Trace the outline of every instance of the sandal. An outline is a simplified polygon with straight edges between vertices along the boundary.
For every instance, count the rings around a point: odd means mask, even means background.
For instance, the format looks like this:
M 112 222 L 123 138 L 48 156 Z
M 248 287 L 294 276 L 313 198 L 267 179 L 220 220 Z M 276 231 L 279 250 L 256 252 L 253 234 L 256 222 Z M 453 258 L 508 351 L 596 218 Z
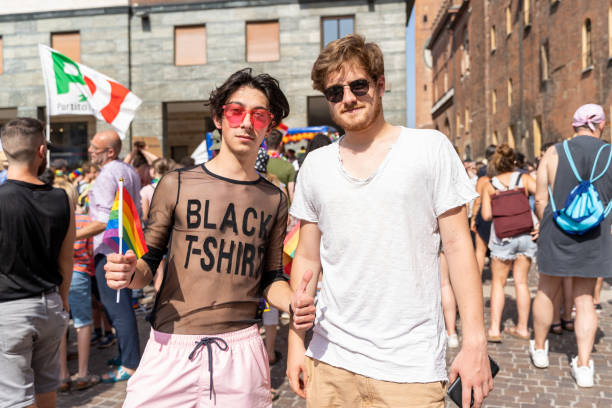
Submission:
M 574 321 L 573 319 L 567 320 L 561 319 L 561 324 L 564 330 L 565 330 L 569 332 L 573 332 L 574 330 Z
M 64 378 L 66 379 L 62 379 L 61 382 L 60 386 L 58 387 L 58 391 L 64 393 L 62 392 L 67 392 L 70 390 L 72 382 L 70 378 Z
M 562 335 L 563 333 L 563 328 L 562 323 L 554 323 L 556 324 L 552 324 L 550 328 L 549 333 L 557 335 Z
M 117 370 L 113 370 L 109 372 L 100 378 L 100 381 L 104 383 L 114 383 L 118 382 L 127 381 L 131 376 L 124 368 L 123 366 L 119 366 Z
M 516 327 L 515 327 L 504 328 L 504 332 L 512 337 L 522 340 L 530 340 L 530 334 L 524 335 L 523 335 L 518 332 Z
M 269 365 L 272 366 L 276 364 L 282 360 L 283 356 L 281 352 L 276 350 L 274 352 L 274 359 L 270 361 L 269 360 Z
M 487 342 L 492 343 L 498 343 L 496 344 L 502 343 L 502 339 L 501 335 L 493 336 L 487 334 Z
M 96 375 L 89 374 L 88 376 L 75 378 L 73 381 L 72 386 L 75 390 L 84 390 L 93 386 L 99 383 L 100 381 L 100 377 Z
M 280 392 L 278 390 L 272 389 L 271 390 L 271 397 L 272 401 L 276 401 L 280 396 Z

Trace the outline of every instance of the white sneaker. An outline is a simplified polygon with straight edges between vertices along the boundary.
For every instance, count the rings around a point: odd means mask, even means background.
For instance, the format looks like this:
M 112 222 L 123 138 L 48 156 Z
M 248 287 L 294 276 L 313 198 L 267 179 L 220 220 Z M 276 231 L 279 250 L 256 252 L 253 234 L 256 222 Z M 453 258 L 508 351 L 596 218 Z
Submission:
M 459 347 L 459 340 L 457 334 L 455 333 L 456 334 L 448 335 L 447 342 L 448 349 L 449 348 L 455 348 Z
M 546 340 L 544 349 L 535 349 L 535 340 L 530 340 L 529 345 L 529 353 L 533 363 L 535 367 L 540 368 L 547 368 L 549 365 L 549 360 L 548 356 L 549 346 L 548 340 Z
M 579 387 L 593 387 L 594 383 L 594 367 L 593 360 L 589 360 L 589 366 L 578 366 L 577 364 L 578 362 L 577 357 L 574 357 L 571 362 L 570 366 L 571 370 L 571 374 L 574 379 Z

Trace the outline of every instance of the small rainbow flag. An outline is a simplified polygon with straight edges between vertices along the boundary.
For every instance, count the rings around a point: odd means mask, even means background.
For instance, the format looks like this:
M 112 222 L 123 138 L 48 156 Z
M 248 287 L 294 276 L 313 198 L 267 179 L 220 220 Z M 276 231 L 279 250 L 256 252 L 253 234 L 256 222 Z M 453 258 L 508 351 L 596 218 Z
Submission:
M 299 239 L 299 235 L 300 223 L 298 222 L 290 232 L 286 236 L 284 241 L 284 245 L 283 252 L 288 255 L 292 258 L 295 256 L 295 253 Z
M 130 249 L 136 254 L 137 258 L 141 258 L 148 250 L 144 238 L 138 212 L 129 193 L 123 186 L 123 180 L 120 181 L 103 238 L 103 242 L 116 252 L 124 254 Z

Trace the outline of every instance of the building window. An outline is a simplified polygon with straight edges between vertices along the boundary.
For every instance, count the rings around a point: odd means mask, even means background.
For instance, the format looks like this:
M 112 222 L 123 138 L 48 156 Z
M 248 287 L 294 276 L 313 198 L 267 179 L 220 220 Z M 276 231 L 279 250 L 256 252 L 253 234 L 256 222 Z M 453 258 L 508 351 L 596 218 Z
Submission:
M 456 137 L 459 138 L 461 134 L 462 127 L 461 120 L 461 113 L 459 112 L 457 112 L 456 117 Z
M 492 25 L 490 31 L 491 52 L 495 51 L 496 49 L 496 36 L 495 25 Z
M 68 33 L 51 33 L 51 48 L 52 48 L 74 61 L 80 62 L 80 32 L 70 32 Z
M 326 100 L 324 96 L 320 95 L 321 96 L 307 96 L 307 126 L 332 126 L 339 128 L 334 122 L 330 114 L 328 105 Z
M 496 145 L 498 145 L 498 139 L 499 141 L 498 132 L 496 131 L 494 131 L 492 135 L 491 144 Z
M 540 47 L 540 57 L 541 81 L 545 81 L 549 80 L 549 72 L 548 49 L 548 41 L 545 41 Z
M 492 114 L 496 114 L 496 110 L 497 110 L 496 106 L 497 102 L 497 94 L 495 88 L 492 92 L 491 99 L 492 97 Z
M 267 22 L 248 22 L 246 25 L 246 61 L 251 62 L 276 61 L 280 60 L 280 52 L 279 21 L 269 21 Z
M 523 14 L 525 28 L 531 25 L 531 19 L 530 10 L 531 0 L 523 0 Z
M 354 16 L 344 16 L 340 17 L 321 17 L 321 46 L 323 49 L 326 45 L 335 40 L 341 38 L 354 32 Z
M 506 31 L 507 35 L 510 35 L 512 31 L 512 21 L 511 8 L 511 4 L 507 6 L 505 10 L 506 24 Z
M 424 14 L 423 17 L 423 21 L 425 24 L 428 20 L 428 18 L 427 14 Z
M 18 116 L 17 109 L 18 108 L 0 108 L 0 127 L 4 126 L 5 124 L 14 119 Z
M 541 153 L 542 142 L 541 125 L 541 118 L 542 117 L 538 116 L 533 119 L 533 133 L 534 153 L 534 157 L 539 157 Z
M 510 147 L 513 149 L 515 148 L 515 142 L 514 129 L 512 125 L 510 125 L 509 127 L 508 125 L 507 143 L 509 146 Z
M 508 106 L 512 106 L 512 96 L 513 88 L 512 79 L 509 79 L 507 84 L 508 92 Z
M 464 117 L 465 125 L 465 131 L 467 134 L 470 130 L 470 112 L 469 108 L 465 108 L 465 119 Z
M 467 26 L 464 31 L 464 37 L 463 42 L 461 46 L 462 50 L 461 65 L 461 72 L 462 76 L 464 75 L 468 75 L 470 70 L 470 66 L 469 43 L 469 34 Z
M 612 57 L 612 5 L 611 3 L 608 7 L 608 55 L 611 59 Z
M 175 65 L 179 66 L 202 65 L 207 64 L 206 30 L 204 25 L 198 26 L 191 26 L 175 27 L 174 34 L 174 52 Z
M 612 4 L 609 5 L 608 20 L 608 28 L 609 46 L 609 57 L 611 57 L 612 59 Z
M 583 25 L 582 34 L 582 68 L 587 69 L 593 65 L 591 35 L 591 19 L 586 19 Z

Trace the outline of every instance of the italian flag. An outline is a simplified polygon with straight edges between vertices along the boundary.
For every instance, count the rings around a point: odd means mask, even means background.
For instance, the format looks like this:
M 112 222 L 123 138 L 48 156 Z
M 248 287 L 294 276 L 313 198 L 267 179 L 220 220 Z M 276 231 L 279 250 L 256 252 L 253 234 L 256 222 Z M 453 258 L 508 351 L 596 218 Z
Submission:
M 47 107 L 50 116 L 61 115 L 95 115 L 98 119 L 103 120 L 112 125 L 119 135 L 123 138 L 142 101 L 128 89 L 114 80 L 101 73 L 74 61 L 55 50 L 39 43 L 39 50 L 47 99 Z

